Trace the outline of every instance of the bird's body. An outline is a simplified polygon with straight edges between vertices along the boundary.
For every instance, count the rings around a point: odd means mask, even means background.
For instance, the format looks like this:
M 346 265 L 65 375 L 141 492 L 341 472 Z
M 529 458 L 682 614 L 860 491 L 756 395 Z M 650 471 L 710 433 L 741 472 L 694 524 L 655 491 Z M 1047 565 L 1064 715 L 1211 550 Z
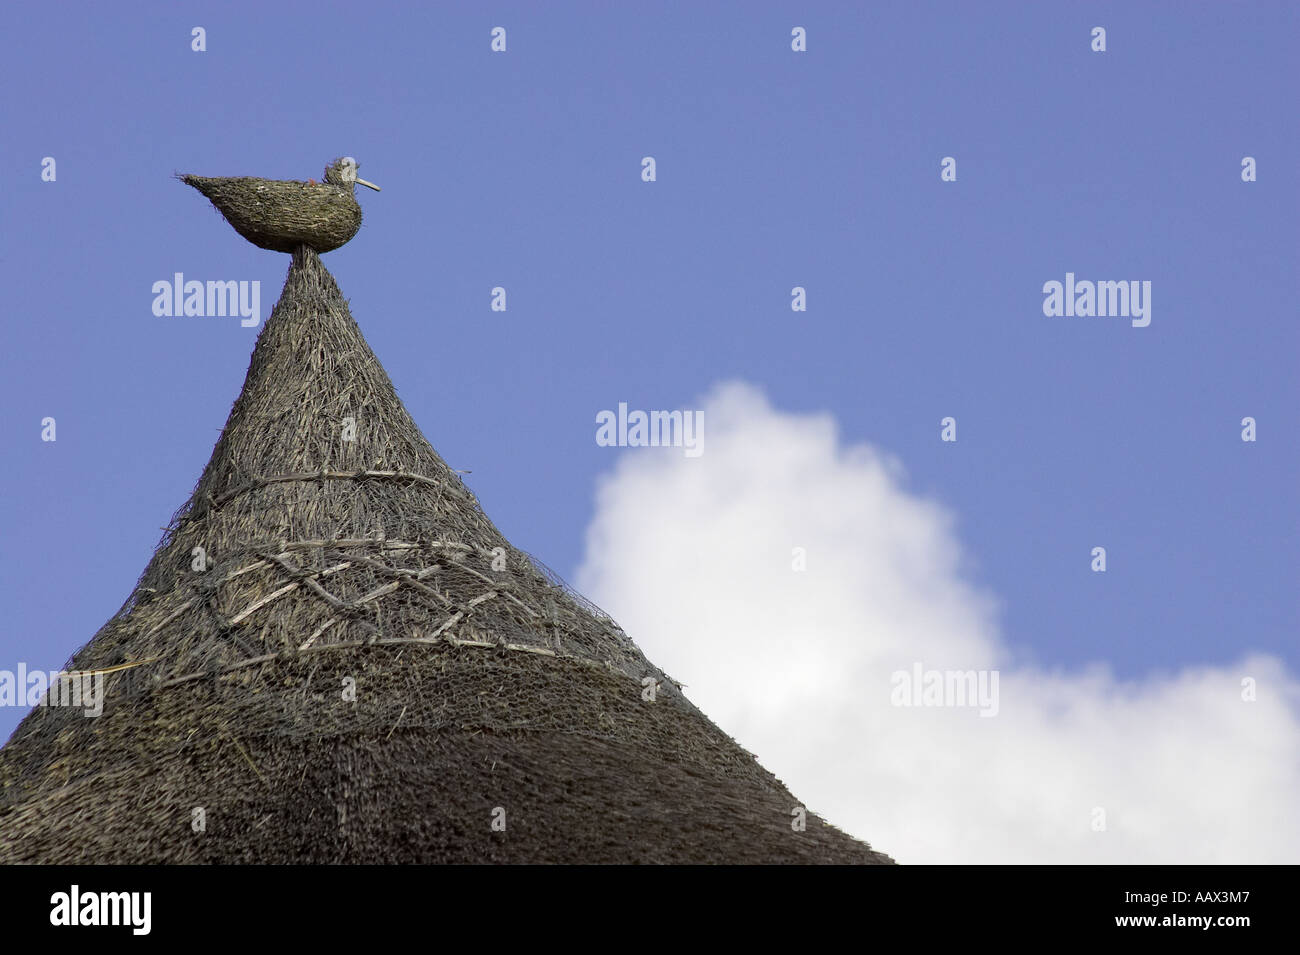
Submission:
M 261 248 L 291 253 L 301 245 L 321 254 L 342 246 L 356 234 L 361 224 L 361 210 L 354 194 L 354 185 L 358 182 L 377 190 L 377 186 L 356 177 L 357 164 L 349 157 L 343 157 L 326 168 L 324 183 L 263 179 L 250 177 L 223 177 L 215 178 L 187 175 L 178 178 L 206 196 L 240 235 Z

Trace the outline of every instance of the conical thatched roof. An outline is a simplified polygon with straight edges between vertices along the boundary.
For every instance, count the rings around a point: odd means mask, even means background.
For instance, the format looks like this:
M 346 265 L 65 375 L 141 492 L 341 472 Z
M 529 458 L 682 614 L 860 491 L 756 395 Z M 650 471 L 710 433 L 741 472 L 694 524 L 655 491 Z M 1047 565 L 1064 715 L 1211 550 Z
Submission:
M 279 303 L 260 334 L 245 384 L 206 469 L 122 610 L 69 662 L 69 671 L 106 671 L 103 716 L 87 719 L 79 708 L 37 707 L 0 752 L 0 862 L 887 862 L 891 860 L 809 814 L 805 832 L 790 826 L 797 799 L 691 704 L 611 620 L 570 592 L 504 538 L 411 420 L 316 253 L 298 249 Z M 653 701 L 645 700 L 645 676 L 660 681 Z

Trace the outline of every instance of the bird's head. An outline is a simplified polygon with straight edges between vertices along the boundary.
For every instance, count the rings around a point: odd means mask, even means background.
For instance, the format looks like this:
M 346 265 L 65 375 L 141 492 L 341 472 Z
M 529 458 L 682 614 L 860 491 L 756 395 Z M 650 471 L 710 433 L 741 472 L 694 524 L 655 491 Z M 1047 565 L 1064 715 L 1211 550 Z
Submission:
M 324 173 L 324 181 L 336 185 L 349 186 L 355 183 L 380 191 L 380 187 L 357 176 L 359 165 L 353 157 L 340 157 L 327 166 Z

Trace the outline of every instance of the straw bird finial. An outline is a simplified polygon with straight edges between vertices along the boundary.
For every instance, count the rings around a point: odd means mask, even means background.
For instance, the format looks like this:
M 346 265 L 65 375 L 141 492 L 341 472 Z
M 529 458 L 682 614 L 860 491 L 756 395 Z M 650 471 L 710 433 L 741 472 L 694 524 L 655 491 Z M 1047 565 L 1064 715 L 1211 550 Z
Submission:
M 359 165 L 354 158 L 345 156 L 334 160 L 325 170 L 324 182 L 273 180 L 248 177 L 224 177 L 214 178 L 186 175 L 178 177 L 205 195 L 240 235 L 261 248 L 292 253 L 302 245 L 322 254 L 340 247 L 355 235 L 361 225 L 361 210 L 354 193 L 354 185 L 358 183 L 378 191 L 378 186 L 357 176 Z

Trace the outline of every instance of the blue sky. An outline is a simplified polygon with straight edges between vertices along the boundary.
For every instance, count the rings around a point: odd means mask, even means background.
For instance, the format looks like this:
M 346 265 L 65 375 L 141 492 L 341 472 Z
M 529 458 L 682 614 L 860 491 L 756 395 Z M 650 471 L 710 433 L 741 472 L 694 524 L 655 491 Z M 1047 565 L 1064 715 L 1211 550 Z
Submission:
M 364 192 L 362 233 L 325 259 L 416 422 L 512 540 L 567 576 L 581 564 L 597 478 L 629 452 L 595 445 L 595 414 L 610 408 L 691 408 L 719 381 L 746 380 L 786 413 L 831 412 L 846 442 L 868 442 L 902 461 L 910 490 L 951 510 L 973 583 L 997 595 L 1007 644 L 1047 668 L 1101 660 L 1132 679 L 1261 650 L 1300 668 L 1297 519 L 1295 224 L 1298 220 L 1295 4 L 787 3 L 366 5 L 291 4 L 7 6 L 0 261 L 7 301 L 0 384 L 3 473 L 0 665 L 57 668 L 119 608 L 204 466 L 241 384 L 257 332 L 230 318 L 155 318 L 151 285 L 182 271 L 188 278 L 261 281 L 263 319 L 280 291 L 289 258 L 244 243 L 173 172 L 317 179 L 329 158 L 353 154 L 383 193 Z M 1152 322 L 1043 316 L 1042 284 L 1077 277 L 1152 282 Z M 939 442 L 940 418 L 957 418 L 958 442 Z M 1095 545 L 1108 548 L 1108 573 L 1088 569 Z M 1107 53 L 1089 50 L 1090 28 L 1107 28 Z M 808 52 L 790 51 L 791 27 L 807 28 Z M 957 158 L 958 181 L 940 182 L 941 157 Z M 1258 182 L 1241 182 L 1241 157 L 1258 159 Z M 489 51 L 492 27 L 507 28 L 507 53 Z M 1260 440 L 1242 443 L 1240 420 L 1256 417 Z M 791 312 L 790 289 L 807 288 L 808 311 Z M 492 287 L 507 288 L 508 311 L 489 310 Z M 58 442 L 40 441 L 40 420 L 56 417 Z M 641 157 L 656 157 L 657 182 L 641 181 Z M 0 739 L 24 713 L 0 708 Z M 206 28 L 207 52 L 191 51 L 191 27 Z M 57 159 L 57 181 L 41 181 L 44 156 Z

